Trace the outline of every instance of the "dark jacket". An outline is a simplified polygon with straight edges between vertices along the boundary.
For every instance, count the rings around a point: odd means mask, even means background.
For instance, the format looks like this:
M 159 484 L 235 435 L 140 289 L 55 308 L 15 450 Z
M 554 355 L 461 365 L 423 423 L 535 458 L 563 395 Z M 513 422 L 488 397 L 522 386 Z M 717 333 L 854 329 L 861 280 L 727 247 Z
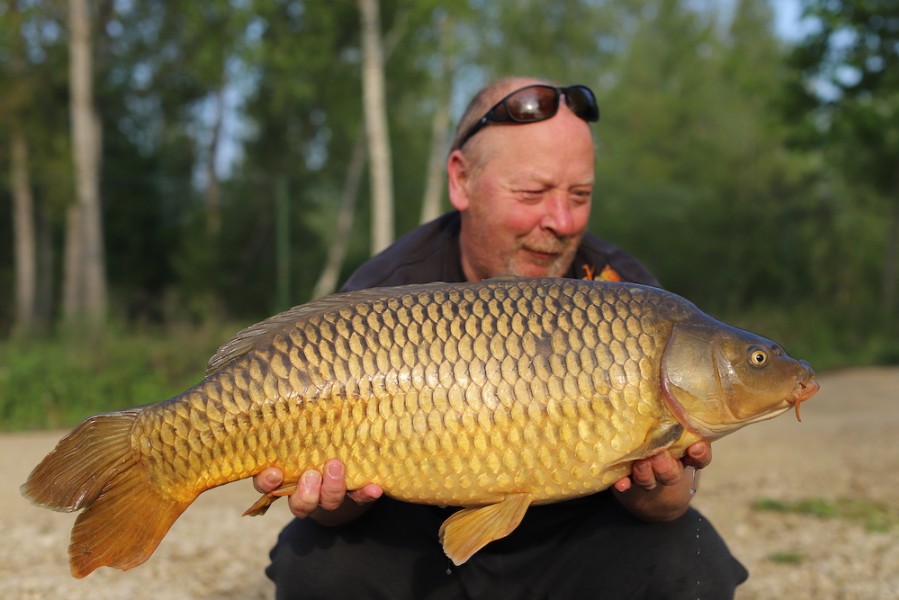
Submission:
M 418 283 L 442 282 L 464 282 L 465 278 L 462 268 L 459 238 L 461 227 L 461 214 L 457 211 L 452 211 L 405 234 L 383 251 L 369 260 L 356 270 L 344 285 L 342 291 Z M 656 286 L 660 284 L 649 270 L 635 258 L 616 246 L 587 233 L 580 244 L 571 268 L 565 276 L 569 278 L 620 280 Z

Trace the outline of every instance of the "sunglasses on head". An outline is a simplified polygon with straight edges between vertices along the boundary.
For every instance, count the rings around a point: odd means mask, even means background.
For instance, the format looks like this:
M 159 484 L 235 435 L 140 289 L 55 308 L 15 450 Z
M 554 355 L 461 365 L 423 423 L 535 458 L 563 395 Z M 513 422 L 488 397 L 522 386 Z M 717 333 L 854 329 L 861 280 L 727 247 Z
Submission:
M 595 96 L 590 88 L 583 85 L 574 85 L 563 88 L 542 84 L 534 84 L 520 88 L 507 95 L 496 104 L 461 137 L 455 149 L 460 149 L 469 139 L 490 123 L 512 123 L 519 124 L 540 122 L 551 118 L 556 115 L 559 107 L 560 97 L 564 96 L 566 104 L 576 116 L 588 122 L 598 121 L 600 114 Z

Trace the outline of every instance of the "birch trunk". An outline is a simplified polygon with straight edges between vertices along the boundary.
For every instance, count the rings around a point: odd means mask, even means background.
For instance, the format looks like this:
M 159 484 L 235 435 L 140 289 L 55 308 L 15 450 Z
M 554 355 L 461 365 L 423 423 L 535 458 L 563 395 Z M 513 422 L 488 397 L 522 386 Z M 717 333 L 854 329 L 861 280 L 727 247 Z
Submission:
M 12 186 L 16 308 L 13 331 L 18 335 L 23 335 L 33 328 L 35 319 L 37 277 L 36 264 L 36 253 L 33 198 L 29 179 L 28 150 L 27 138 L 17 126 L 12 133 L 11 146 L 11 178 Z
M 359 0 L 362 35 L 363 61 L 362 69 L 364 112 L 368 147 L 372 205 L 371 253 L 376 254 L 392 242 L 394 236 L 393 225 L 393 204 L 392 163 L 386 112 L 384 66 L 380 29 L 379 4 L 377 0 Z
M 329 248 L 326 262 L 313 290 L 313 298 L 324 296 L 334 292 L 337 288 L 341 268 L 348 249 L 355 215 L 356 203 L 367 156 L 366 149 L 366 138 L 361 134 L 356 140 L 350 162 L 347 169 L 336 222 L 334 239 Z M 398 13 L 391 29 L 384 37 L 383 48 L 383 60 L 386 61 L 396 47 L 403 33 L 409 14 L 407 10 Z
M 422 204 L 420 222 L 425 223 L 437 218 L 441 212 L 441 201 L 444 184 L 443 176 L 446 157 L 446 146 L 447 134 L 450 126 L 449 103 L 449 77 L 454 70 L 448 49 L 450 21 L 443 13 L 439 18 L 439 40 L 440 68 L 436 78 L 436 88 L 437 104 L 432 122 L 430 157 L 428 162 L 426 184 Z
M 206 167 L 207 181 L 205 192 L 205 198 L 207 218 L 207 232 L 212 238 L 219 234 L 221 227 L 221 187 L 216 168 L 216 159 L 220 142 L 224 116 L 224 95 L 226 86 L 223 84 L 217 91 L 214 98 L 214 112 L 211 139 L 207 151 L 207 163 Z
M 896 328 L 899 322 L 895 316 L 896 311 L 897 282 L 899 259 L 899 201 L 894 199 L 890 212 L 885 251 L 883 271 L 882 300 L 882 307 L 887 327 Z
M 68 213 L 65 269 L 64 310 L 66 317 L 74 319 L 84 317 L 93 326 L 101 325 L 105 318 L 107 297 L 105 273 L 105 260 L 102 235 L 102 218 L 99 194 L 101 127 L 93 102 L 93 88 L 92 37 L 88 0 L 69 0 L 70 52 L 70 75 L 72 144 L 76 198 Z

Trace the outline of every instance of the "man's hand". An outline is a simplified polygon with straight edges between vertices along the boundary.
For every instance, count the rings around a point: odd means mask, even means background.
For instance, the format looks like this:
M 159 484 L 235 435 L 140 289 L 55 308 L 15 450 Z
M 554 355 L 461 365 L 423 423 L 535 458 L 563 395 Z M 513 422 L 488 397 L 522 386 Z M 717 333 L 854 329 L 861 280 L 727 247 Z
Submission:
M 635 462 L 633 466 L 631 476 L 623 478 L 614 484 L 614 489 L 620 493 L 614 495 L 629 511 L 639 518 L 649 521 L 665 521 L 672 520 L 684 514 L 688 507 L 698 480 L 698 474 L 694 470 L 702 469 L 711 462 L 711 445 L 706 442 L 698 442 L 688 447 L 685 455 L 682 460 L 677 460 L 667 451 Z
M 348 522 L 358 517 L 367 509 L 366 505 L 380 497 L 383 493 L 381 487 L 375 484 L 368 484 L 359 489 L 347 493 L 344 466 L 341 461 L 334 459 L 325 462 L 323 474 L 316 470 L 309 470 L 302 474 L 298 483 L 296 492 L 288 497 L 288 504 L 292 514 L 299 518 L 311 517 L 315 521 L 324 525 L 336 525 Z M 280 487 L 283 482 L 283 474 L 279 469 L 271 467 L 254 476 L 254 486 L 259 492 L 267 493 Z

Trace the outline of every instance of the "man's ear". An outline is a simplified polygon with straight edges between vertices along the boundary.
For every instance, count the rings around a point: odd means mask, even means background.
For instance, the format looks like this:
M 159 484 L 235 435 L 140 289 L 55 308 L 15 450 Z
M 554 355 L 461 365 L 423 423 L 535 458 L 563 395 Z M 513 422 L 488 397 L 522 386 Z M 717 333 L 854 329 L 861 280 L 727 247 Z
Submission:
M 469 205 L 468 186 L 470 179 L 470 165 L 463 153 L 459 150 L 455 150 L 448 156 L 446 169 L 448 178 L 448 189 L 450 202 L 454 208 L 460 211 L 466 210 Z

